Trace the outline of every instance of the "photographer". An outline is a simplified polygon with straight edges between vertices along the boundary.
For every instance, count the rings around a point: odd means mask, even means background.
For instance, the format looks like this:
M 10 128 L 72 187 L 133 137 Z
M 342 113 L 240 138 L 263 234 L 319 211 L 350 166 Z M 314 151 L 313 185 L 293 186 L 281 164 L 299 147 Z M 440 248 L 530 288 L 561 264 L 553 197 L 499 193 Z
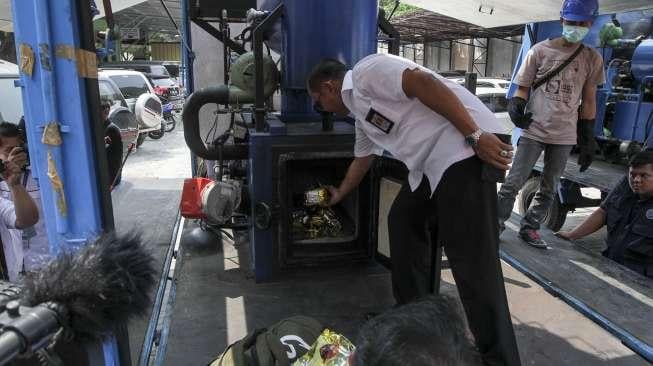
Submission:
M 44 221 L 40 220 L 36 225 L 25 228 L 18 235 L 18 240 L 22 240 L 24 253 L 24 270 L 29 271 L 35 270 L 51 259 L 50 256 L 47 235 Z M 22 118 L 18 126 L 11 123 L 0 123 L 0 146 L 2 150 L 10 151 L 15 147 L 22 147 L 27 153 L 27 143 L 24 133 L 24 121 Z M 40 193 L 40 188 L 38 182 L 34 177 L 29 166 L 23 170 L 21 177 L 21 183 L 36 204 L 39 211 L 39 216 L 42 217 L 42 209 Z M 0 181 L 0 197 L 13 201 L 12 195 L 10 189 L 5 181 Z
M 22 143 L 17 126 L 4 121 L 0 125 L 0 159 L 2 160 L 0 176 L 4 181 L 11 195 L 11 200 L 0 196 L 0 239 L 2 240 L 6 267 L 3 275 L 12 281 L 16 281 L 23 265 L 23 252 L 21 236 L 15 229 L 22 229 L 30 227 L 37 223 L 39 219 L 38 207 L 23 185 L 21 180 L 23 176 L 23 169 L 27 164 L 28 160 L 27 155 L 22 147 Z M 16 131 L 16 137 L 3 137 L 7 131 Z

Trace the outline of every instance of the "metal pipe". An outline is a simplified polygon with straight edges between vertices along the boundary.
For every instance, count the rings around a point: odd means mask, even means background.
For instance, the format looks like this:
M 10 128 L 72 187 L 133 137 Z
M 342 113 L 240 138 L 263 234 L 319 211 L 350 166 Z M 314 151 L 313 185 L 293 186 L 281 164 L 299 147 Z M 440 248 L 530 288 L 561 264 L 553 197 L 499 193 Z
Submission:
M 283 4 L 279 4 L 273 11 L 256 26 L 252 33 L 252 37 L 253 41 L 252 45 L 255 59 L 255 127 L 257 132 L 262 132 L 265 127 L 265 116 L 266 112 L 265 107 L 265 101 L 263 69 L 263 35 L 276 21 L 283 13 Z
M 637 108 L 631 134 L 631 140 L 638 141 L 636 136 L 641 112 L 641 109 L 644 97 L 644 88 L 642 87 L 640 93 L 638 97 Z M 647 76 L 642 79 L 641 84 L 643 87 L 649 80 L 653 80 L 653 76 Z M 649 132 L 647 129 L 648 125 L 648 120 L 644 123 L 646 123 L 644 133 L 644 139 Z M 640 142 L 646 142 L 645 140 Z
M 91 78 L 85 78 L 84 82 L 88 114 L 91 123 L 89 123 L 92 138 L 94 142 L 94 153 L 97 182 L 99 197 L 101 208 L 102 226 L 105 231 L 112 231 L 115 227 L 111 194 L 108 188 L 111 183 L 110 181 L 106 151 L 104 147 L 104 129 L 100 114 L 100 100 L 98 83 L 97 79 Z M 77 8 L 79 12 L 80 28 L 80 48 L 95 53 L 95 40 L 93 32 L 93 27 L 90 10 L 90 3 L 86 0 L 77 0 Z M 89 14 L 84 16 L 81 14 Z
M 385 17 L 385 13 L 383 9 L 379 9 L 378 22 L 378 26 L 381 31 L 390 37 L 388 44 L 388 53 L 395 55 L 399 55 L 400 45 L 400 34 L 394 26 Z
M 229 88 L 226 84 L 202 89 L 195 92 L 188 97 L 184 106 L 182 114 L 185 142 L 193 153 L 202 158 L 210 160 L 216 160 L 219 156 L 219 152 L 216 146 L 207 146 L 202 139 L 199 128 L 199 112 L 202 106 L 206 104 L 213 103 L 220 105 L 229 103 Z M 249 148 L 247 144 L 224 145 L 222 152 L 223 159 L 228 160 L 244 160 L 248 159 L 249 153 Z

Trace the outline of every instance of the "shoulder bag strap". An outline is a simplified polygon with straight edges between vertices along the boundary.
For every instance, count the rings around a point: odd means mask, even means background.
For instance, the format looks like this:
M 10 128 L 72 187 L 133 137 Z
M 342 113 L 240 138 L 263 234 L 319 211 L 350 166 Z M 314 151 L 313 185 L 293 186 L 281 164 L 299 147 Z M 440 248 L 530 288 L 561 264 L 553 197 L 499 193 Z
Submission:
M 532 91 L 535 91 L 539 87 L 547 82 L 552 78 L 558 74 L 576 58 L 584 48 L 584 45 L 581 43 L 576 51 L 566 60 L 552 71 L 550 72 L 540 79 L 535 81 L 532 86 Z

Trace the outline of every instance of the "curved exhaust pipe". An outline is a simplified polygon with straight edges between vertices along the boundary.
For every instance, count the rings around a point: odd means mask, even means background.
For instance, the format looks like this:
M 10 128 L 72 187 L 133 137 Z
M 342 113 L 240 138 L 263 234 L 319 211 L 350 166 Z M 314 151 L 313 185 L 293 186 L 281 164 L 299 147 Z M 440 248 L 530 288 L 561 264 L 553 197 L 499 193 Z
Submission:
M 230 88 L 226 85 L 219 85 L 201 89 L 191 94 L 187 99 L 184 106 L 182 114 L 182 118 L 184 130 L 184 137 L 187 145 L 192 152 L 203 159 L 212 160 L 217 160 L 219 155 L 217 146 L 207 146 L 204 142 L 200 134 L 199 113 L 202 106 L 209 103 L 224 104 L 243 99 L 238 90 L 231 89 L 234 93 L 230 93 Z M 226 160 L 244 160 L 248 159 L 248 144 L 234 144 L 222 146 L 222 158 Z

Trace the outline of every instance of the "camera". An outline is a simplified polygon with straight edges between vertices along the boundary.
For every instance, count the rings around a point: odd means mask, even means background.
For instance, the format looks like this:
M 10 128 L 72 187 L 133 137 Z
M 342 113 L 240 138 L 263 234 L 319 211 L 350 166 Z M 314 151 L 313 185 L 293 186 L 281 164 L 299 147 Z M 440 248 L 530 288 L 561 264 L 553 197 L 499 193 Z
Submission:
M 22 141 L 23 142 L 21 146 L 20 146 L 26 155 L 26 163 L 24 167 L 23 166 L 23 170 L 27 170 L 25 169 L 30 166 L 30 160 L 28 146 L 28 142 L 27 135 L 25 127 L 25 120 L 22 116 L 18 124 L 18 128 L 20 132 L 20 137 Z M 4 171 L 4 164 L 2 164 L 2 169 L 1 167 L 0 173 Z

